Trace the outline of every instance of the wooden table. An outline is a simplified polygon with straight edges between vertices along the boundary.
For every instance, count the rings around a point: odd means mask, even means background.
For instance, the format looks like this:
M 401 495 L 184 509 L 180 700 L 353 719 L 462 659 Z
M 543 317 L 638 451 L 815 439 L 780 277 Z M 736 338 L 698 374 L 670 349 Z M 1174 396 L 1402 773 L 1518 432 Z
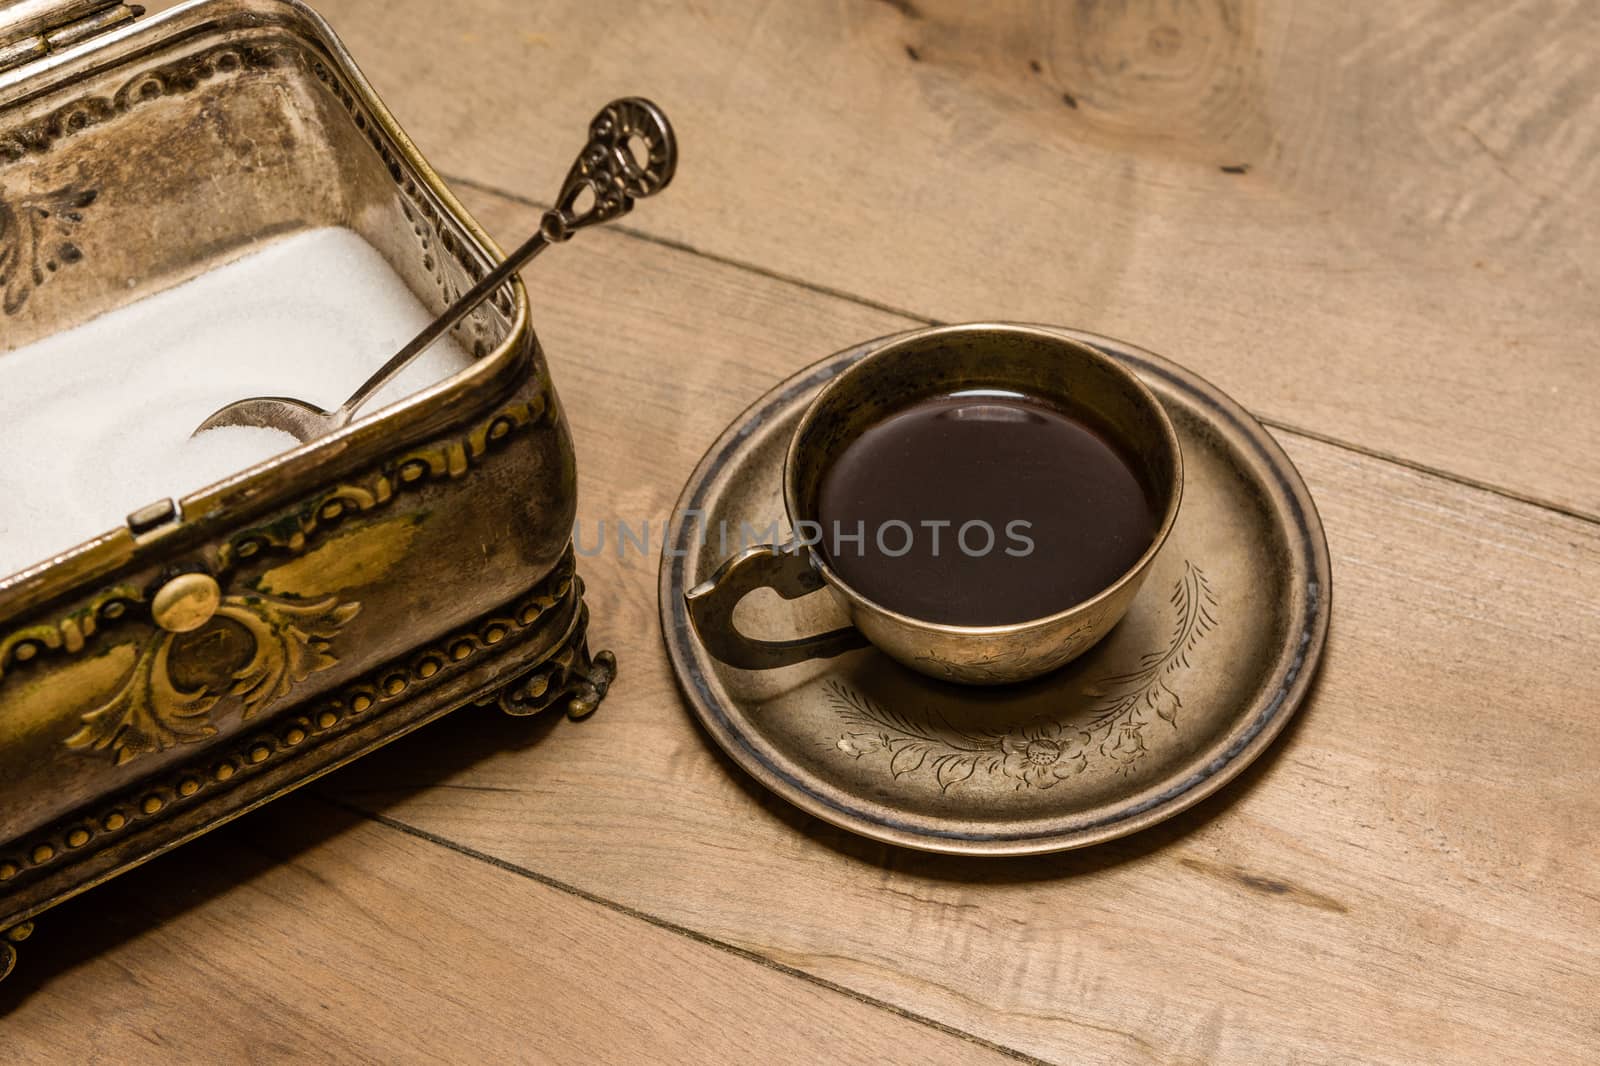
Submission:
M 1030 861 L 969 861 L 897 851 L 832 830 L 763 793 L 716 752 L 684 712 L 659 643 L 655 557 L 587 559 L 597 642 L 618 652 L 623 673 L 599 715 L 582 725 L 462 713 L 45 917 L 0 1000 L 6 1061 L 961 1062 L 1596 1062 L 1600 1052 L 1600 380 L 1594 349 L 1600 318 L 1600 10 L 1583 0 L 1508 3 L 1195 0 L 970 4 L 955 0 L 820 3 L 318 0 L 402 122 L 486 226 L 509 241 L 529 231 L 596 104 L 629 91 L 654 96 L 678 123 L 684 156 L 675 187 L 615 231 L 589 235 L 536 268 L 537 320 L 581 449 L 582 520 L 662 518 L 719 428 L 782 376 L 850 342 L 925 322 L 996 318 L 1063 323 L 1121 336 L 1185 363 L 1232 393 L 1272 427 L 1316 494 L 1332 548 L 1336 594 L 1328 653 L 1312 698 L 1271 753 L 1221 794 L 1162 826 L 1112 845 Z

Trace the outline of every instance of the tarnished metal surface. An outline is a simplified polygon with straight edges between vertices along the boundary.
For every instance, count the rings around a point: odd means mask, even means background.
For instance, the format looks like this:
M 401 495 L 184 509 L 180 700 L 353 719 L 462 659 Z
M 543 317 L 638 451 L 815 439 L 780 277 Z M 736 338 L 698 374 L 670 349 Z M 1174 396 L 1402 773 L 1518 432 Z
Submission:
M 1011 624 L 979 627 L 938 624 L 914 618 L 872 601 L 841 580 L 822 554 L 794 545 L 784 550 L 752 549 L 734 558 L 687 594 L 690 615 L 707 650 L 724 662 L 749 668 L 781 666 L 851 647 L 848 631 L 777 643 L 745 638 L 733 623 L 733 608 L 745 594 L 765 583 L 789 598 L 825 585 L 840 601 L 855 630 L 901 664 L 942 680 L 988 685 L 1025 681 L 1063 666 L 1092 648 L 1119 621 L 1139 590 L 1176 520 L 1182 496 L 1183 466 L 1179 442 L 1156 397 L 1116 361 L 1091 348 L 1041 328 L 997 324 L 967 324 L 916 331 L 886 343 L 843 371 L 819 391 L 795 427 L 782 472 L 786 516 L 793 529 L 805 521 L 820 529 L 817 501 L 818 482 L 838 451 L 864 429 L 911 402 L 973 387 L 996 388 L 1034 397 L 1088 417 L 1136 463 L 1160 519 L 1152 543 L 1125 573 L 1095 596 L 1050 615 Z
M 0 70 L 20 65 L 85 40 L 130 21 L 144 10 L 140 5 L 122 3 L 118 0 L 11 0 L 0 8 Z
M 433 388 L 187 498 L 143 508 L 124 525 L 0 583 L 0 932 L 0 971 L 35 913 L 466 702 L 496 702 L 516 714 L 561 704 L 576 717 L 593 710 L 612 674 L 609 656 L 588 657 L 585 613 L 568 543 L 577 499 L 573 448 L 519 283 L 511 282 L 464 320 L 454 334 L 477 358 L 472 366 Z M 0 333 L 8 350 L 185 280 L 276 236 L 327 224 L 351 227 L 376 247 L 432 310 L 441 310 L 493 267 L 495 248 L 418 155 L 322 21 L 305 7 L 279 0 L 214 0 L 190 4 L 0 74 Z
M 662 564 L 660 603 L 667 650 L 690 707 L 715 742 L 758 781 L 817 817 L 878 840 L 934 851 L 996 855 L 1055 851 L 1114 838 L 1164 819 L 1223 786 L 1269 744 L 1304 697 L 1321 652 L 1329 617 L 1329 561 L 1320 521 L 1299 475 L 1267 432 L 1231 400 L 1200 379 L 1161 358 L 1107 338 L 1061 329 L 1061 335 L 1093 345 L 1135 371 L 1163 404 L 1182 444 L 1185 477 L 1182 507 L 1168 539 L 1122 621 L 1083 656 L 1037 681 L 989 689 L 950 684 L 910 671 L 872 647 L 770 669 L 742 670 L 710 655 L 690 619 L 683 593 L 708 577 L 728 553 L 713 530 L 769 527 L 784 516 L 784 456 L 809 401 L 829 381 L 893 337 L 838 353 L 781 384 L 739 418 L 710 449 L 681 495 Z M 746 600 L 740 621 L 749 631 L 774 640 L 830 630 L 847 620 L 837 604 L 820 596 Z

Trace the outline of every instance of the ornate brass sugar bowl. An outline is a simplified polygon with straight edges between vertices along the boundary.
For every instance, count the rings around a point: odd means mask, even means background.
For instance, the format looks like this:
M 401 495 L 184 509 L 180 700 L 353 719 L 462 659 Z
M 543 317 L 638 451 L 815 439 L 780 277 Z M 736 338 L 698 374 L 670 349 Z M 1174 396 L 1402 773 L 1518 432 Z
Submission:
M 515 715 L 562 707 L 573 718 L 593 712 L 614 673 L 613 658 L 586 647 L 587 614 L 570 544 L 576 490 L 574 450 L 519 281 L 512 279 L 452 330 L 474 360 L 447 380 L 200 491 L 140 508 L 121 525 L 0 582 L 0 977 L 40 911 L 458 707 L 492 703 Z M 435 314 L 491 272 L 499 253 L 399 129 L 326 24 L 295 0 L 197 0 L 144 21 L 134 7 L 95 0 L 28 0 L 0 11 L 0 371 L 6 352 L 202 274 L 261 240 L 330 225 L 356 230 Z M 631 132 L 629 112 L 612 107 L 595 122 L 592 164 Z M 575 168 L 603 207 L 610 201 L 592 171 Z

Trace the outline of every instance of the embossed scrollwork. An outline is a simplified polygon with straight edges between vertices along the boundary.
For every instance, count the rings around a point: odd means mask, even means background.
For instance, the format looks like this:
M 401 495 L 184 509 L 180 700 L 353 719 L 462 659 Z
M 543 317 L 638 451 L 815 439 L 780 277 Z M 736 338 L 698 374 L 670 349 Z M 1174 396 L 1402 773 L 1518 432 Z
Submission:
M 96 190 L 69 185 L 45 194 L 8 203 L 0 199 L 0 311 L 9 316 L 19 313 L 34 291 L 58 270 L 83 259 L 83 252 L 71 238 L 84 217 L 83 212 L 98 198 Z
M 579 228 L 612 220 L 630 211 L 634 200 L 654 194 L 672 180 L 677 160 L 675 137 L 669 123 L 654 105 L 640 98 L 627 98 L 608 105 L 591 123 L 589 141 L 568 173 L 554 209 L 543 217 L 540 229 L 551 243 L 565 241 Z M 593 204 L 579 208 L 588 193 L 593 195 Z
M 227 747 L 141 782 L 133 791 L 112 798 L 97 812 L 76 814 L 0 856 L 0 892 L 9 888 L 17 879 L 37 875 L 93 845 L 105 845 L 154 821 L 168 817 L 181 805 L 203 804 L 209 797 L 291 758 L 305 746 L 362 728 L 394 707 L 493 656 L 516 633 L 538 640 L 564 631 L 567 635 L 529 671 L 478 698 L 479 703 L 497 703 L 514 714 L 536 713 L 566 700 L 567 716 L 580 719 L 595 709 L 615 673 L 615 658 L 605 651 L 590 658 L 586 649 L 587 612 L 582 605 L 582 587 L 571 548 L 542 581 L 516 600 L 394 662 L 387 663 L 304 706 L 304 713 L 259 730 L 242 733 Z M 189 631 L 188 639 L 206 641 L 206 626 Z
M 240 698 L 245 718 L 315 672 L 333 666 L 337 660 L 330 650 L 330 640 L 359 612 L 359 602 L 340 602 L 335 596 L 308 603 L 254 593 L 223 597 L 215 610 L 211 631 L 177 632 L 158 628 L 144 643 L 128 677 L 110 698 L 82 715 L 83 726 L 65 740 L 71 749 L 113 752 L 119 765 L 136 756 L 216 735 L 209 711 L 226 695 Z M 214 635 L 218 644 L 228 639 L 220 626 L 237 625 L 252 642 L 248 658 L 228 675 L 200 669 L 198 682 L 185 683 L 182 655 Z

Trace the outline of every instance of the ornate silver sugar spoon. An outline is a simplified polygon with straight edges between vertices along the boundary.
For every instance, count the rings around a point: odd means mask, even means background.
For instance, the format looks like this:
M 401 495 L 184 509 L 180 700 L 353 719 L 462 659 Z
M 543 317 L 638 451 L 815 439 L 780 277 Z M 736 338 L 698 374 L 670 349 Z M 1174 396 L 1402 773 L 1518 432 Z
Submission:
M 567 175 L 554 207 L 543 215 L 537 232 L 465 293 L 358 388 L 341 406 L 331 411 L 288 397 L 253 397 L 230 403 L 206 418 L 191 435 L 221 426 L 251 426 L 283 430 L 305 443 L 344 427 L 374 394 L 548 246 L 566 241 L 579 229 L 618 218 L 630 211 L 634 200 L 652 195 L 668 185 L 675 171 L 677 153 L 673 131 L 663 113 L 650 101 L 635 97 L 613 101 L 591 121 L 589 141 Z M 593 202 L 581 211 L 577 206 L 588 192 Z

